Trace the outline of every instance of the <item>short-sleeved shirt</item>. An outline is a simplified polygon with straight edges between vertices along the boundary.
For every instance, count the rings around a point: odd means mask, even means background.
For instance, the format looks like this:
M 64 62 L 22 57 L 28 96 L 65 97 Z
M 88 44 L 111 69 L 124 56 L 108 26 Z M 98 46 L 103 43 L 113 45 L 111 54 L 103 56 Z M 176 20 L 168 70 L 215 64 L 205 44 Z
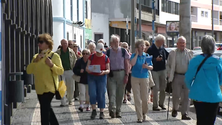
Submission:
M 91 54 L 89 57 L 90 62 L 91 61 L 90 65 L 100 65 L 101 70 L 106 70 L 106 64 L 109 63 L 110 63 L 110 61 L 108 57 L 107 56 L 107 60 L 106 61 L 106 56 L 104 53 L 103 56 L 99 57 L 95 55 L 97 54 L 93 54 L 93 59 Z M 90 73 L 94 75 L 99 75 L 99 73 Z
M 134 77 L 139 78 L 148 78 L 149 76 L 148 69 L 142 68 L 142 65 L 145 64 L 146 58 L 148 56 L 150 56 L 148 54 L 144 53 L 140 56 L 138 55 L 136 63 L 132 68 L 132 73 L 130 74 Z M 134 54 L 133 53 L 131 57 L 130 61 L 131 60 L 135 57 L 135 53 Z M 152 65 L 152 61 L 151 64 L 148 65 Z
M 122 52 L 121 47 L 119 47 L 117 52 L 116 52 L 112 49 L 110 49 L 110 53 L 109 57 L 110 61 L 110 66 L 111 70 L 120 70 L 125 69 L 125 68 L 124 64 L 125 66 L 124 60 L 126 59 L 130 59 L 130 55 L 125 49 L 125 57 L 122 56 Z

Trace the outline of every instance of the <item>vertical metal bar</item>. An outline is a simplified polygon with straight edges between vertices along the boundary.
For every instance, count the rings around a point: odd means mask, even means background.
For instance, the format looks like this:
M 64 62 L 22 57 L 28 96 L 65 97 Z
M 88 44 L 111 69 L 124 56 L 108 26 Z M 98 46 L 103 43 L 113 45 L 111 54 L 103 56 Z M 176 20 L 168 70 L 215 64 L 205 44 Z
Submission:
M 212 17 L 212 37 L 214 37 L 214 12 L 213 14 L 214 10 L 214 0 L 212 0 L 212 15 L 211 13 Z
M 135 4 L 136 6 L 135 2 L 137 2 L 135 0 L 131 0 L 131 30 L 130 34 L 131 38 L 130 39 L 130 44 L 132 52 L 136 51 L 135 50 Z
M 155 28 L 155 10 L 156 12 L 155 7 L 155 0 L 152 0 L 152 11 L 153 15 L 152 19 L 153 17 L 152 22 L 152 41 L 154 44 L 154 40 Z
M 139 36 L 140 40 L 142 37 L 141 24 L 141 0 L 139 0 Z

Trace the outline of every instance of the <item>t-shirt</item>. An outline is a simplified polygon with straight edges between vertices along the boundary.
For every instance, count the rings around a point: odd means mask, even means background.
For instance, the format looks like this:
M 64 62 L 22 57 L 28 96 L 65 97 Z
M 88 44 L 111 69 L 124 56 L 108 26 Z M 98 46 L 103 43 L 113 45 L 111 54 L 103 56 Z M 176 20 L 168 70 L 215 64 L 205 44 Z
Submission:
M 144 53 L 140 56 L 138 55 L 136 63 L 132 68 L 132 73 L 130 74 L 134 77 L 139 78 L 148 78 L 149 76 L 148 69 L 142 68 L 142 65 L 145 64 L 146 57 L 149 56 L 148 54 Z M 133 53 L 131 57 L 130 61 L 131 60 L 135 57 L 135 53 L 134 54 Z M 152 65 L 152 61 L 151 64 L 149 65 Z
M 93 54 L 93 59 L 91 54 L 89 57 L 90 62 L 91 61 L 90 65 L 100 65 L 101 70 L 106 70 L 106 64 L 109 63 L 110 63 L 110 61 L 108 57 L 107 56 L 107 60 L 106 61 L 106 56 L 104 53 L 103 56 L 99 57 L 95 55 L 97 54 Z M 99 75 L 99 73 L 89 73 L 95 75 Z

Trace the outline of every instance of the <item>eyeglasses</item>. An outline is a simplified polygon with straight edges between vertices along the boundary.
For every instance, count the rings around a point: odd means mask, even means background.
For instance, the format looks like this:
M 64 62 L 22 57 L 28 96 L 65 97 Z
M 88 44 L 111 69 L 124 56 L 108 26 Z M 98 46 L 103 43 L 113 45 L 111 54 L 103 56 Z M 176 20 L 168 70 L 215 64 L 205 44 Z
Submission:
M 82 55 L 89 55 L 89 53 L 82 53 Z
M 149 46 L 151 45 L 147 45 L 145 46 Z
M 43 41 L 38 41 L 38 43 L 43 44 L 45 42 Z
M 129 48 L 126 46 L 121 46 L 124 48 Z
M 67 45 L 72 46 L 74 44 L 69 44 Z
M 79 46 L 75 46 L 73 47 L 77 47 Z

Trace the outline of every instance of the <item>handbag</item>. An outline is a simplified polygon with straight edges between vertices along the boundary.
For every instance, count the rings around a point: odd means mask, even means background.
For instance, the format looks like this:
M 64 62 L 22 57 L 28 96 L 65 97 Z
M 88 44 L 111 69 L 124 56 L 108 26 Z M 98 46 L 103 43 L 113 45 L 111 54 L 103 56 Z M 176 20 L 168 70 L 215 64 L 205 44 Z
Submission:
M 66 87 L 64 80 L 62 80 L 62 76 L 60 76 L 61 80 L 60 80 L 58 89 L 57 90 L 56 84 L 54 79 L 52 69 L 51 71 L 52 77 L 55 89 L 55 96 L 57 100 L 61 100 L 64 96 L 67 88 Z M 50 58 L 51 60 L 54 54 L 53 52 Z
M 76 74 L 74 73 L 72 77 L 73 77 L 73 78 L 76 82 L 80 82 L 80 80 L 81 76 L 74 75 Z
M 192 80 L 191 86 L 192 86 L 199 71 L 202 66 L 206 60 L 210 57 L 211 57 L 211 55 L 207 55 L 203 60 L 198 67 L 194 77 L 193 78 L 193 82 Z

